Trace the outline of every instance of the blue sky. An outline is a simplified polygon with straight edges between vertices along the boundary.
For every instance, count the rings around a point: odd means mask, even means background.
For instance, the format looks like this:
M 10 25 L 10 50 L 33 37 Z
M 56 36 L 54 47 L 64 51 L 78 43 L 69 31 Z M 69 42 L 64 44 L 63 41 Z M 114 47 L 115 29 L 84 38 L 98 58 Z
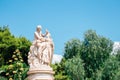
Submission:
M 0 26 L 7 25 L 9 25 L 10 31 L 16 36 L 24 36 L 31 41 L 33 40 L 33 35 L 37 25 L 39 24 L 42 25 L 43 29 L 43 34 L 45 31 L 45 29 L 48 29 L 51 34 L 54 41 L 55 47 L 55 53 L 58 54 L 63 54 L 64 48 L 64 44 L 68 41 L 73 38 L 77 38 L 81 40 L 83 40 L 84 34 L 84 32 L 90 29 L 96 30 L 97 33 L 111 39 L 111 40 L 116 41 L 120 41 L 120 0 L 0 0 Z

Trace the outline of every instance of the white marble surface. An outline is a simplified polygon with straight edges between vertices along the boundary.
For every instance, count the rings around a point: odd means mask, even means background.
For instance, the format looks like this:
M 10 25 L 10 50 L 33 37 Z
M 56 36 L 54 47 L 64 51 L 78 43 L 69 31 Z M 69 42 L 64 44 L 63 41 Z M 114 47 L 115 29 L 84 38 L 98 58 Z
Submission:
M 42 28 L 40 25 L 39 26 L 38 25 L 34 34 L 34 40 L 31 46 L 30 45 L 30 50 L 28 54 L 28 62 L 30 67 L 28 73 L 27 72 L 28 76 L 28 80 L 54 80 L 54 76 L 53 78 L 54 72 L 50 66 L 52 60 L 54 48 L 54 45 L 50 34 L 47 30 L 46 33 L 47 34 L 42 34 L 41 30 Z
M 54 80 L 54 78 L 52 74 L 39 73 L 35 73 L 37 74 L 33 74 L 29 75 L 28 80 Z

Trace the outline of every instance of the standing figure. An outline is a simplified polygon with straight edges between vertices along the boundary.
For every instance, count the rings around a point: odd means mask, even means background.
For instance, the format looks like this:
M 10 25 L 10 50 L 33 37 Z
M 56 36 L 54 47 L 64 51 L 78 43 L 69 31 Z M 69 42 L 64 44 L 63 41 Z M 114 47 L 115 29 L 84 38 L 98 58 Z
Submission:
M 41 60 L 43 53 L 42 53 L 46 46 L 47 45 L 42 44 L 47 40 L 44 38 L 48 33 L 47 30 L 45 35 L 41 33 L 43 32 L 42 31 L 41 32 L 42 28 L 39 24 L 36 29 L 36 32 L 34 34 L 34 39 L 33 43 L 37 49 L 37 57 L 38 57 L 41 64 L 42 61 Z

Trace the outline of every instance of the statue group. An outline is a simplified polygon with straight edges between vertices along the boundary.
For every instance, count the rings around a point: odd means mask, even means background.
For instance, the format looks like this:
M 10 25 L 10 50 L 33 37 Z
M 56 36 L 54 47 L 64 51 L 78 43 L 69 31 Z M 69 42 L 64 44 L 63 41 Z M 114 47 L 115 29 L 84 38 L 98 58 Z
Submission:
M 30 76 L 28 76 L 28 80 L 54 80 L 53 73 L 54 75 L 54 72 L 50 66 L 50 63 L 51 65 L 53 55 L 54 47 L 53 41 L 49 32 L 48 31 L 47 29 L 45 34 L 42 34 L 42 27 L 39 25 L 38 25 L 34 34 L 34 39 L 31 46 L 30 45 L 30 50 L 28 54 L 28 62 L 30 67 L 28 73 L 26 73 Z
M 43 65 L 50 65 L 51 61 L 52 63 L 52 59 L 54 47 L 54 45 L 50 34 L 47 29 L 45 34 L 42 34 L 42 30 L 41 32 L 42 28 L 41 25 L 38 25 L 34 34 L 34 42 L 33 40 L 31 47 L 30 45 L 30 50 L 28 56 L 28 62 L 30 66 L 30 68 L 40 67 L 38 66 Z

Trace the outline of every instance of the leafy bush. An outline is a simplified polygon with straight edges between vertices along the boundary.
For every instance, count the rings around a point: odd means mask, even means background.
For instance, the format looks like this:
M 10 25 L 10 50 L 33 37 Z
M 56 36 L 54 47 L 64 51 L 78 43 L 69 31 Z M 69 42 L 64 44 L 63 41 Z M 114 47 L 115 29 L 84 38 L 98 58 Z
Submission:
M 5 63 L 9 61 L 8 60 L 12 57 L 12 53 L 17 49 L 19 49 L 22 54 L 21 54 L 25 63 L 27 64 L 27 55 L 29 51 L 29 48 L 31 44 L 31 42 L 24 37 L 16 37 L 10 33 L 10 31 L 8 27 L 9 26 L 3 26 L 5 27 L 0 27 L 0 62 L 1 60 L 0 66 L 5 65 L 7 64 Z
M 23 62 L 23 59 L 22 59 L 20 51 L 18 49 L 14 52 L 13 53 L 12 57 L 9 61 L 8 59 L 7 65 L 5 65 L 0 68 L 0 72 L 2 72 L 0 74 L 6 77 L 10 80 L 14 79 L 15 80 L 24 80 L 26 78 L 28 69 L 27 65 Z
M 2 76 L 0 76 L 0 80 L 8 80 L 8 79 Z

